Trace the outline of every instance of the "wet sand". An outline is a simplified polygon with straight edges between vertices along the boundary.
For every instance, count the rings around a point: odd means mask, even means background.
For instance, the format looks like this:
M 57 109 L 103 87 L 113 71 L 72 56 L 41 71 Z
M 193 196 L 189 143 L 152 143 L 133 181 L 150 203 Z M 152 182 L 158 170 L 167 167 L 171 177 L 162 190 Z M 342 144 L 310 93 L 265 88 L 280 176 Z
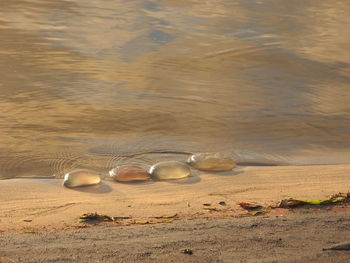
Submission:
M 283 209 L 277 209 L 266 215 L 256 217 L 248 216 L 246 212 L 237 205 L 238 202 L 256 202 L 264 206 L 275 205 L 279 200 L 292 197 L 302 199 L 322 199 L 339 192 L 348 192 L 350 188 L 350 165 L 325 165 L 316 166 L 241 167 L 229 173 L 205 174 L 183 181 L 128 184 L 105 181 L 101 186 L 89 188 L 69 189 L 62 187 L 62 180 L 34 179 L 14 179 L 1 181 L 0 204 L 2 212 L 0 216 L 0 227 L 1 235 L 0 262 L 63 262 L 67 261 L 104 262 L 231 262 L 233 259 L 238 262 L 344 262 L 345 257 L 350 259 L 349 251 L 322 251 L 322 247 L 327 247 L 340 242 L 349 241 L 350 231 L 349 206 L 339 206 L 328 209 L 298 209 L 296 213 Z M 80 214 L 95 212 L 116 217 L 128 217 L 114 222 L 106 222 L 99 225 L 86 225 L 79 222 Z M 193 249 L 193 255 L 184 254 L 180 251 L 187 248 Z M 219 205 L 223 201 L 227 205 Z

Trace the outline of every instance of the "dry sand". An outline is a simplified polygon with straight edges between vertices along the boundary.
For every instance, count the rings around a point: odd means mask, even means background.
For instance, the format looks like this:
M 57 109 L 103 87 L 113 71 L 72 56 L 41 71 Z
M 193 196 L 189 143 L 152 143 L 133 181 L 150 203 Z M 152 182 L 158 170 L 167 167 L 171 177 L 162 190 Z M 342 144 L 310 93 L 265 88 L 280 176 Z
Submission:
M 276 204 L 279 200 L 291 197 L 303 199 L 321 199 L 338 192 L 348 192 L 350 188 L 350 165 L 325 165 L 323 166 L 300 166 L 240 167 L 232 172 L 213 174 L 203 173 L 186 181 L 162 182 L 154 182 L 138 184 L 129 184 L 106 181 L 100 186 L 73 190 L 62 187 L 62 180 L 46 179 L 14 179 L 0 181 L 0 245 L 0 262 L 68 262 L 72 261 L 85 262 L 350 262 L 350 251 L 322 251 L 323 247 L 328 247 L 339 242 L 350 241 L 350 230 L 349 207 L 345 206 L 329 209 L 301 209 L 295 214 L 279 208 L 266 216 L 252 217 L 244 217 L 245 212 L 236 203 L 241 202 L 256 202 L 266 206 Z M 97 212 L 117 217 L 130 217 L 130 218 L 83 228 L 78 218 L 82 213 Z M 195 252 L 191 255 L 181 253 L 187 247 Z M 157 224 L 139 225 L 146 222 L 165 222 Z M 176 215 L 176 218 L 155 218 Z M 227 204 L 224 206 L 218 203 L 223 201 Z M 206 203 L 212 206 L 202 206 Z

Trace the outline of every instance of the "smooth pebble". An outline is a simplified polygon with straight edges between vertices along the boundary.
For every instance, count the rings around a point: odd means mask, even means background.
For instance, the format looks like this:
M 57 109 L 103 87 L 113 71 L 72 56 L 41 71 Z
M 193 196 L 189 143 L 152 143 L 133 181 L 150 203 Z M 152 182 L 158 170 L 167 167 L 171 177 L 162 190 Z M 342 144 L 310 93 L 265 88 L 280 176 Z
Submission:
M 150 168 L 150 172 L 152 179 L 159 180 L 168 180 L 185 178 L 191 175 L 191 171 L 189 166 L 184 163 L 176 161 L 163 161 L 165 162 L 160 162 L 154 165 Z
M 75 187 L 84 186 L 94 185 L 100 183 L 101 179 L 98 173 L 97 172 L 85 169 L 78 169 L 80 170 L 75 170 L 65 174 L 64 179 L 64 186 L 71 188 Z
M 236 167 L 235 163 L 231 158 L 225 157 L 218 153 L 198 153 L 200 154 L 195 154 L 190 157 L 187 162 L 190 165 L 195 168 L 199 170 L 208 171 L 229 171 Z
M 142 168 L 137 166 L 129 165 L 122 165 L 124 166 L 120 166 L 113 169 L 109 172 L 110 177 L 117 181 L 123 182 L 142 181 L 146 181 L 150 179 L 150 175 L 149 172 Z

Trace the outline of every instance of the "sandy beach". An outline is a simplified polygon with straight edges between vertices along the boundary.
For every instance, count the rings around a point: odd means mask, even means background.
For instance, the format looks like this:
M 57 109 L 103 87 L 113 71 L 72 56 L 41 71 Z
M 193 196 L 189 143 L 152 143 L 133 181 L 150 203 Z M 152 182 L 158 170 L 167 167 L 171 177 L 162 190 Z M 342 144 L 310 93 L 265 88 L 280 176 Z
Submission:
M 2 212 L 0 216 L 0 262 L 67 262 L 71 261 L 92 262 L 347 262 L 350 257 L 349 251 L 322 251 L 322 249 L 341 242 L 350 241 L 350 210 L 348 205 L 344 205 L 325 208 L 304 208 L 291 211 L 287 209 L 276 209 L 260 216 L 251 216 L 237 204 L 241 202 L 254 202 L 266 207 L 276 205 L 281 199 L 292 198 L 311 200 L 322 199 L 339 192 L 348 192 L 350 188 L 350 165 L 323 165 L 321 166 L 261 166 L 239 167 L 231 172 L 211 174 L 201 173 L 184 181 L 153 182 L 134 184 L 119 183 L 108 181 L 94 187 L 71 189 L 62 187 L 62 180 L 54 179 L 14 179 L 1 181 L 0 204 Z M 96 225 L 80 223 L 79 218 L 82 214 L 95 212 L 117 218 L 114 222 L 105 222 Z M 192 256 L 181 251 L 187 248 L 193 250 Z
M 350 105 L 349 88 L 350 78 L 349 25 L 350 1 L 285 1 L 199 0 L 177 1 L 135 0 L 93 1 L 1 0 L 0 14 L 0 263 L 77 262 L 210 263 L 214 262 L 307 263 L 350 263 Z

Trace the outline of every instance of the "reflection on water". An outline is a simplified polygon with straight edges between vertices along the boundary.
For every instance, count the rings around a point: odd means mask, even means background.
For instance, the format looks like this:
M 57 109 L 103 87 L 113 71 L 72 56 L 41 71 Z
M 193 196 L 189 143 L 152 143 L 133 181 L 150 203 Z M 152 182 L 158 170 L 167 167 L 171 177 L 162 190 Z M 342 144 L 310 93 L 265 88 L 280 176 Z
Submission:
M 350 38 L 348 33 L 350 4 L 346 1 L 250 1 L 236 0 L 178 1 L 170 0 L 154 1 L 128 0 L 105 1 L 2 0 L 0 12 L 0 107 L 0 177 L 59 175 L 73 168 L 91 168 L 106 172 L 116 164 L 137 153 L 146 153 L 137 156 L 141 161 L 151 163 L 163 158 L 148 152 L 171 151 L 187 152 L 216 151 L 228 153 L 240 161 L 296 164 L 337 163 L 350 162 L 350 100 L 348 94 L 350 75 L 348 43 Z M 173 154 L 172 159 L 186 159 L 180 154 Z

